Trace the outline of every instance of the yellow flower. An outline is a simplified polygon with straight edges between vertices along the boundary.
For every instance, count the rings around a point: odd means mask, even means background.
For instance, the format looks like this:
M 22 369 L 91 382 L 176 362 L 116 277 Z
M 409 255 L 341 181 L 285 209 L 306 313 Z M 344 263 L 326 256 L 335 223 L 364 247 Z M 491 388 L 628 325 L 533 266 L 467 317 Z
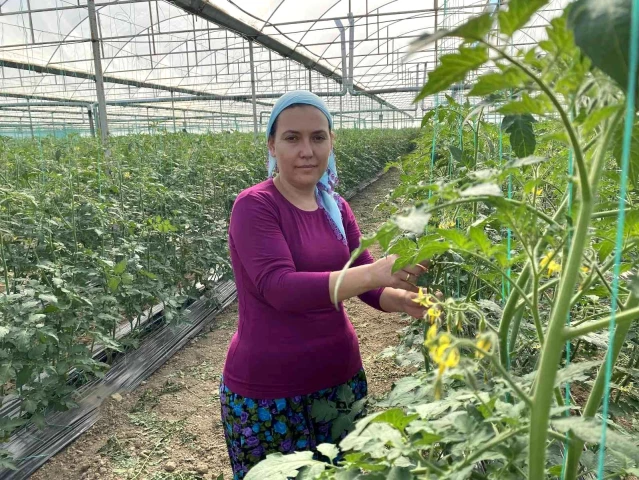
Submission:
M 430 328 L 428 330 L 426 340 L 426 346 L 428 347 L 434 341 L 437 336 L 437 324 L 432 324 Z
M 460 358 L 460 353 L 457 347 L 451 346 L 453 340 L 449 334 L 444 332 L 439 335 L 437 333 L 437 325 L 433 324 L 428 330 L 424 344 L 429 350 L 430 355 L 433 361 L 438 366 L 438 373 L 435 385 L 435 396 L 437 399 L 441 398 L 442 386 L 442 382 L 441 378 L 446 369 L 455 367 L 459 364 Z
M 432 324 L 440 317 L 441 313 L 441 311 L 435 306 L 431 306 L 427 311 L 427 315 L 431 324 Z
M 547 254 L 542 257 L 540 261 L 540 266 L 542 269 L 546 267 L 550 261 L 550 254 Z
M 581 269 L 580 269 L 582 273 L 587 274 L 591 271 L 590 270 L 589 267 L 586 266 L 582 266 Z
M 444 220 L 440 222 L 439 227 L 441 229 L 450 229 L 456 226 L 456 225 L 455 221 L 451 220 Z
M 432 300 L 432 296 L 430 294 L 426 294 L 422 288 L 419 288 L 418 295 L 416 298 L 412 299 L 413 302 L 418 304 L 421 306 L 426 307 L 430 307 L 435 304 Z
M 478 358 L 483 358 L 484 354 L 481 350 L 488 352 L 489 352 L 492 346 L 491 342 L 489 337 L 480 337 L 477 342 L 476 345 L 478 349 L 481 349 L 475 351 L 475 357 Z
M 535 194 L 536 192 L 536 196 L 541 196 L 543 194 L 543 190 L 542 188 L 538 188 L 537 190 L 536 188 Z
M 127 180 L 131 178 L 131 173 L 129 172 L 125 172 L 123 175 L 124 179 L 128 179 Z
M 553 260 L 549 263 L 547 268 L 548 270 L 547 276 L 551 276 L 555 273 L 561 272 L 562 269 L 561 264 L 558 263 Z
M 448 368 L 452 368 L 456 367 L 459 363 L 460 359 L 460 353 L 457 347 L 453 347 L 448 350 L 444 359 L 444 365 Z

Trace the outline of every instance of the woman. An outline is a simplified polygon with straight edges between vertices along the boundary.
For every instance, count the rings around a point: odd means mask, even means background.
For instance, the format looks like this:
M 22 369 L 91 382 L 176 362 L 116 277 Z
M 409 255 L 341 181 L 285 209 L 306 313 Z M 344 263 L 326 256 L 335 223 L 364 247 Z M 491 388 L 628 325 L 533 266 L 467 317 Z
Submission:
M 332 118 L 324 102 L 311 92 L 297 91 L 285 94 L 275 103 L 267 128 L 269 159 L 269 179 L 242 192 L 236 199 L 230 220 L 229 243 L 239 302 L 239 324 L 229 348 L 220 388 L 223 426 L 235 479 L 241 479 L 249 469 L 270 453 L 313 449 L 322 442 L 337 442 L 340 438 L 330 438 L 331 422 L 319 422 L 311 417 L 311 408 L 314 400 L 336 401 L 338 387 L 347 384 L 358 401 L 367 394 L 367 386 L 356 334 L 345 312 L 341 301 L 356 296 L 373 307 L 384 312 L 403 312 L 421 318 L 425 311 L 412 300 L 416 295 L 413 283 L 425 267 L 421 265 L 407 267 L 394 274 L 390 271 L 396 257 L 390 257 L 374 262 L 368 251 L 363 252 L 345 274 L 336 295 L 334 291 L 341 270 L 360 241 L 360 231 L 349 205 L 334 192 L 337 176 L 333 147 L 334 136 Z

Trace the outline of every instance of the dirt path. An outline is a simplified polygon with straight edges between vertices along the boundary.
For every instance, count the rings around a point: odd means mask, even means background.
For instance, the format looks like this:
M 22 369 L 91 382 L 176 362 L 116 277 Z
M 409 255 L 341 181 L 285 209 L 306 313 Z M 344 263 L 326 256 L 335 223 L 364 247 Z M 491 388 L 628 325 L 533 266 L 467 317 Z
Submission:
M 237 304 L 233 304 L 217 320 L 213 328 L 195 339 L 185 348 L 174 356 L 143 385 L 134 391 L 109 399 L 101 408 L 101 419 L 85 434 L 68 448 L 52 459 L 30 478 L 36 480 L 64 479 L 103 480 L 178 480 L 217 479 L 220 474 L 227 480 L 232 478 L 221 425 L 217 390 L 228 344 L 235 329 L 237 318 Z M 362 355 L 372 397 L 378 397 L 389 390 L 393 381 L 403 374 L 392 360 L 376 358 L 383 349 L 397 342 L 397 330 L 408 323 L 398 316 L 375 311 L 358 300 L 346 302 L 346 308 L 359 336 Z M 374 208 L 398 182 L 398 173 L 390 172 L 350 201 L 363 234 L 373 231 L 384 219 Z M 373 256 L 378 257 L 380 252 L 373 250 Z

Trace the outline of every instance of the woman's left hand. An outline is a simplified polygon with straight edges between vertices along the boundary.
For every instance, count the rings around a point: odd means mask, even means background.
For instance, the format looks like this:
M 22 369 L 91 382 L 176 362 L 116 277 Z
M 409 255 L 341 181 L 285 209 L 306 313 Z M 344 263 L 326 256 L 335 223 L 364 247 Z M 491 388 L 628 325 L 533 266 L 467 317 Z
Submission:
M 420 319 L 424 317 L 428 308 L 419 304 L 414 301 L 418 296 L 418 294 L 413 292 L 404 291 L 403 298 L 400 298 L 399 311 L 407 314 L 414 318 Z
M 421 305 L 414 300 L 419 298 L 420 294 L 399 289 L 394 289 L 386 288 L 382 294 L 382 308 L 389 312 L 398 312 L 405 313 L 414 318 L 420 319 L 424 317 L 429 307 Z M 444 296 L 439 291 L 434 294 L 440 302 Z M 422 288 L 422 295 L 429 295 L 426 289 Z

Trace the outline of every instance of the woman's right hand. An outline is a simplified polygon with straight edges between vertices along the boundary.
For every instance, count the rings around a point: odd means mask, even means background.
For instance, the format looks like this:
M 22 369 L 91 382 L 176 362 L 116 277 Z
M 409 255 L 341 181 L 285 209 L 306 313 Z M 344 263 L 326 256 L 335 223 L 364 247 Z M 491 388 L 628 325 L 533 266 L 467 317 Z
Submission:
M 428 271 L 430 261 L 425 261 L 420 264 L 408 266 L 404 267 L 396 272 L 392 274 L 392 268 L 398 256 L 396 255 L 390 255 L 377 261 L 370 265 L 372 278 L 373 283 L 379 287 L 391 287 L 413 292 L 417 292 L 419 288 L 415 285 L 419 276 Z

